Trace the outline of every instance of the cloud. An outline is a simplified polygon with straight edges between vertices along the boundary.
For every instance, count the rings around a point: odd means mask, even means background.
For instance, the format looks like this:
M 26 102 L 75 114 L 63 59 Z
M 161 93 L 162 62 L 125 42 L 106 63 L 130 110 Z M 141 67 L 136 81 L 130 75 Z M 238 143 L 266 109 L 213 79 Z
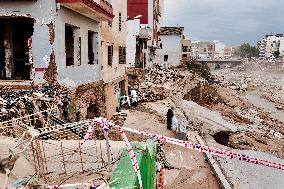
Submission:
M 228 44 L 240 44 L 244 42 L 249 42 L 254 44 L 267 33 L 284 33 L 284 1 L 280 0 L 175 0 L 165 0 L 165 25 L 170 26 L 184 26 L 186 30 L 186 35 L 193 39 L 204 40 L 211 40 L 218 39 Z

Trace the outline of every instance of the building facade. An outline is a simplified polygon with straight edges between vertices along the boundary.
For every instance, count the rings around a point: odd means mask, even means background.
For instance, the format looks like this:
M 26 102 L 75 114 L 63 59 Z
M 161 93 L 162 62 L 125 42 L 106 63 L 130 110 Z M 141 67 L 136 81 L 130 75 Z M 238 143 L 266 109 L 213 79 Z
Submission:
M 258 42 L 258 45 L 257 45 L 260 52 L 259 57 L 267 59 L 274 58 L 275 52 L 279 51 L 280 55 L 281 54 L 281 50 L 280 45 L 281 47 L 281 42 L 284 38 L 283 39 L 283 34 L 274 34 L 276 35 L 268 34 L 270 35 L 266 35 L 262 40 Z
M 100 23 L 103 21 L 112 21 L 113 15 L 111 6 L 104 1 L 93 1 L 87 4 L 77 1 L 72 1 L 72 3 L 67 3 L 63 0 L 54 0 L 48 1 L 40 0 L 38 1 L 17 1 L 12 3 L 5 1 L 0 2 L 1 9 L 0 14 L 1 14 L 0 25 L 2 33 L 0 35 L 4 45 L 1 49 L 4 58 L 0 59 L 1 67 L 1 78 L 9 80 L 28 80 L 38 84 L 47 82 L 50 83 L 58 82 L 58 83 L 74 87 L 101 79 L 100 54 L 100 46 L 97 45 L 100 39 Z M 88 52 L 88 45 L 81 44 L 88 44 L 90 39 L 87 34 L 92 32 L 93 38 L 93 53 Z M 93 62 L 88 61 L 92 53 L 93 57 Z
M 159 33 L 159 49 L 157 49 L 157 58 L 158 56 L 157 63 L 159 64 L 167 66 L 177 66 L 181 64 L 182 56 L 182 42 L 184 38 L 183 31 L 184 33 L 184 28 L 182 27 L 161 27 Z
M 192 45 L 191 40 L 185 39 L 183 39 L 182 42 L 182 59 L 183 61 L 187 61 L 191 60 L 192 56 Z
M 147 51 L 146 62 L 145 66 L 147 67 L 151 67 L 156 60 L 156 50 L 158 47 L 158 32 L 162 25 L 163 27 L 164 9 L 164 0 L 128 0 L 128 17 L 131 21 L 132 20 L 138 17 L 142 18 L 141 19 L 141 22 L 140 27 L 142 31 L 139 33 L 144 33 L 143 36 L 147 36 L 148 37 L 147 42 Z M 146 35 L 145 32 L 149 32 Z
M 83 1 L 75 0 L 70 1 L 64 0 L 41 0 L 33 1 L 0 1 L 0 80 L 5 80 L 5 85 L 9 82 L 26 82 L 30 85 L 37 85 L 46 83 L 63 85 L 71 88 L 74 94 L 72 104 L 81 118 L 90 118 L 101 115 L 111 117 L 119 108 L 119 96 L 126 93 L 127 83 L 127 78 L 125 72 L 126 58 L 127 0 L 119 0 L 113 1 L 107 0 L 87 0 Z
M 110 118 L 118 111 L 120 110 L 120 97 L 127 94 L 128 86 L 126 71 L 126 66 L 127 60 L 126 56 L 127 36 L 127 0 L 116 0 L 112 1 L 113 13 L 115 16 L 112 22 L 103 21 L 101 27 L 102 36 L 101 34 L 102 64 L 102 73 L 103 79 L 105 86 L 105 98 L 107 117 Z

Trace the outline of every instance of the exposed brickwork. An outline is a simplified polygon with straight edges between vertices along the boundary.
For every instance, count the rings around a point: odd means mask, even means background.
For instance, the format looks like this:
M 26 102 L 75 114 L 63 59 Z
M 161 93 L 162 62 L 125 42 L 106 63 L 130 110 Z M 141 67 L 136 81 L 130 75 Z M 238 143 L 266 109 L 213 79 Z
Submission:
M 72 95 L 73 103 L 75 104 L 76 108 L 76 113 L 79 114 L 81 119 L 87 117 L 88 107 L 91 105 L 96 105 L 100 114 L 100 115 L 105 116 L 106 114 L 105 99 L 104 86 L 103 81 L 98 81 L 93 83 L 82 85 L 76 88 Z
M 128 82 L 129 86 L 137 88 L 137 89 L 140 88 L 141 83 L 143 82 L 145 78 L 145 74 L 143 69 L 141 68 L 127 68 L 126 73 L 127 71 L 128 78 Z

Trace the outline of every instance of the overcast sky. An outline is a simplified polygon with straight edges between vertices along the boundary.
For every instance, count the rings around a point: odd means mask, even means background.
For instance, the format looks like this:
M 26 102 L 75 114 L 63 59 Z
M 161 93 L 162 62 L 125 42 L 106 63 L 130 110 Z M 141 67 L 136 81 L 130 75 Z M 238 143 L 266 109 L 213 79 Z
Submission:
M 186 31 L 186 36 L 194 40 L 219 40 L 229 45 L 236 45 L 247 42 L 254 44 L 266 34 L 269 33 L 284 33 L 284 0 L 165 0 L 165 25 L 168 26 L 184 26 Z

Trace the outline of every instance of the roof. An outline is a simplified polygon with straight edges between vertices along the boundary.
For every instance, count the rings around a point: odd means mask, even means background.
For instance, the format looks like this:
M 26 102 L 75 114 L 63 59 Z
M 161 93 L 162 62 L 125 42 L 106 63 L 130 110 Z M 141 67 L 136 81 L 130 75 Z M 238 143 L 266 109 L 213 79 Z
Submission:
M 161 27 L 158 33 L 160 35 L 183 35 L 184 27 Z

